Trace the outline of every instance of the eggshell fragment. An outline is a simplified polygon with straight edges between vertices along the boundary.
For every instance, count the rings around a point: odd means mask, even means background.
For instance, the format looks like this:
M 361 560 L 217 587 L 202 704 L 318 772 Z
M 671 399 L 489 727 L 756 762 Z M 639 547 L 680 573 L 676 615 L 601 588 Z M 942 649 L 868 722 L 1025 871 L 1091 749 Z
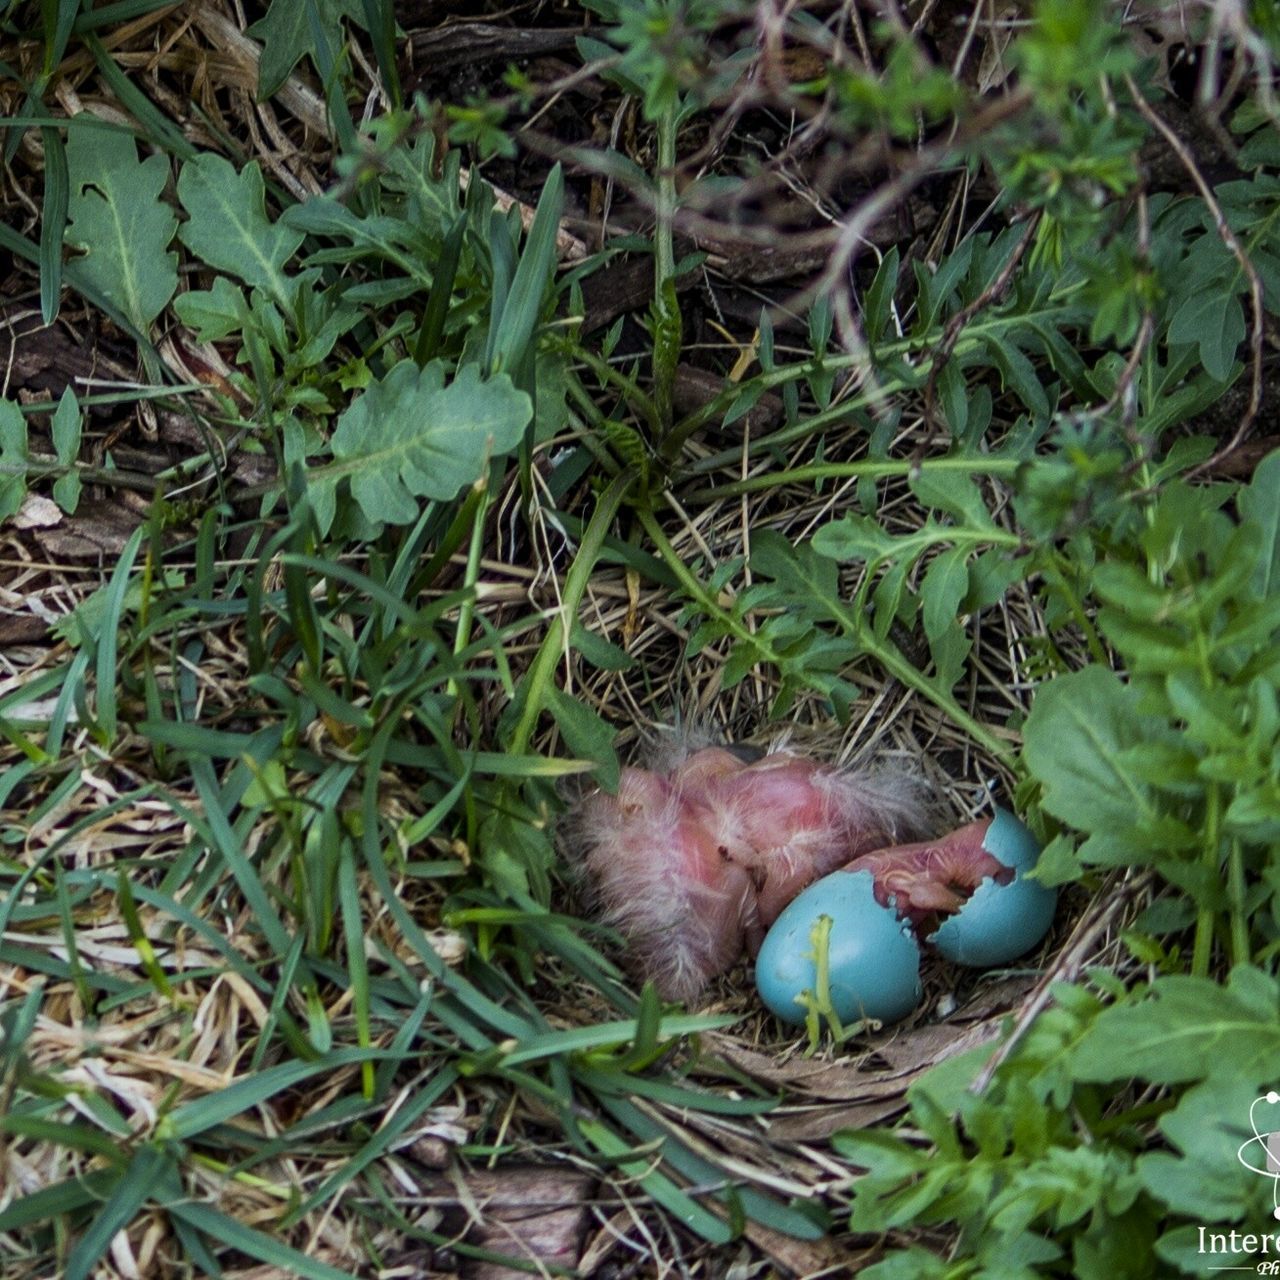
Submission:
M 813 957 L 812 931 L 823 914 L 832 919 L 828 945 L 830 998 L 833 1009 L 844 1023 L 867 1017 L 890 1023 L 906 1016 L 921 1001 L 920 952 L 909 924 L 899 920 L 895 911 L 878 903 L 870 871 L 835 871 L 804 890 L 784 908 L 765 938 L 756 963 L 756 981 L 762 1001 L 782 1021 L 799 1024 L 805 1020 L 805 1007 L 796 1002 L 798 995 L 816 989 L 817 975 Z
M 1039 943 L 1051 925 L 1056 907 L 1057 891 L 1026 878 L 1025 873 L 1035 867 L 1040 847 L 1029 829 L 1009 812 L 998 808 L 982 841 L 983 849 L 1015 874 L 1005 885 L 992 878 L 985 879 L 959 909 L 951 915 L 926 941 L 951 962 L 974 967 L 988 967 L 1007 964 Z

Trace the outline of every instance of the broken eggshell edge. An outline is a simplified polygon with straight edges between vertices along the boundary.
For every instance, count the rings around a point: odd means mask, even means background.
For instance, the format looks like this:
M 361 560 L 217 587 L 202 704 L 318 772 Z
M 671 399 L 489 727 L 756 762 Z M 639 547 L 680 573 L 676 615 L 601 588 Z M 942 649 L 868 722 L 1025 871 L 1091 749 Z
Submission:
M 1041 847 L 1029 829 L 1009 811 L 997 808 L 981 846 L 998 861 L 1014 870 L 1014 879 L 1003 886 L 988 877 L 960 909 L 941 924 L 925 941 L 945 958 L 960 965 L 982 968 L 1007 964 L 1041 942 L 1053 921 L 1057 899 L 1056 890 L 1027 879 L 1024 873 L 1034 869 Z
M 823 914 L 832 918 L 829 946 L 829 982 L 832 1007 L 844 1023 L 867 1017 L 888 1023 L 905 1018 L 921 1000 L 920 946 L 909 923 L 899 919 L 892 905 L 883 906 L 876 900 L 871 872 L 836 870 L 807 888 L 785 908 L 765 938 L 756 962 L 756 982 L 763 1004 L 782 1021 L 797 1025 L 805 1021 L 805 1009 L 795 998 L 816 985 L 816 971 L 812 956 L 811 930 Z M 1009 812 L 998 807 L 981 843 L 986 852 L 1015 873 L 1006 885 L 987 877 L 955 915 L 950 916 L 926 941 L 948 960 L 966 967 L 990 967 L 1008 963 L 1040 943 L 1053 921 L 1058 892 L 1024 877 L 1037 860 L 1041 848 L 1029 829 Z
M 834 871 L 800 893 L 781 913 L 764 939 L 756 963 L 756 984 L 764 1005 L 782 1021 L 800 1025 L 807 1011 L 796 999 L 802 992 L 814 990 L 817 979 L 811 934 L 821 915 L 832 917 L 828 951 L 831 1006 L 843 1023 L 869 1017 L 884 1022 L 898 1021 L 912 1011 L 922 998 L 919 945 L 909 924 L 899 919 L 894 909 L 877 903 L 870 871 Z

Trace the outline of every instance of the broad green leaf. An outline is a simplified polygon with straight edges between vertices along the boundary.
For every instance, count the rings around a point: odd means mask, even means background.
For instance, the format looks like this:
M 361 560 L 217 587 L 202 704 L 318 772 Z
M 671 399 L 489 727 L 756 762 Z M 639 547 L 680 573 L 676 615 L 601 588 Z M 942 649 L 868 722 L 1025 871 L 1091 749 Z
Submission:
M 940 466 L 920 470 L 908 481 L 913 492 L 924 504 L 952 515 L 959 523 L 971 529 L 996 532 L 997 528 L 990 516 L 986 502 L 972 476 L 959 469 L 946 469 Z M 964 459 L 957 459 L 962 466 Z
M 419 515 L 419 498 L 449 499 L 484 473 L 488 459 L 512 450 L 533 413 L 528 395 L 515 389 L 505 373 L 483 380 L 476 365 L 465 365 L 450 384 L 445 383 L 443 366 L 437 361 L 420 370 L 412 360 L 398 363 L 384 379 L 372 385 L 341 415 L 331 443 L 336 462 L 314 477 L 312 484 L 322 525 L 332 508 L 332 490 L 337 481 L 349 477 L 352 494 L 369 521 L 399 524 L 411 522 Z
M 920 590 L 923 606 L 923 623 L 926 636 L 931 642 L 935 641 L 949 628 L 956 624 L 960 605 L 968 591 L 969 579 L 966 548 L 954 547 L 938 556 L 931 562 L 922 582 Z
M 279 222 L 272 223 L 266 216 L 263 179 L 256 160 L 249 163 L 238 174 L 229 161 L 215 153 L 204 153 L 184 163 L 177 183 L 178 197 L 190 216 L 179 232 L 183 243 L 208 266 L 233 275 L 250 285 L 262 288 L 283 305 L 289 304 L 290 282 L 283 269 L 302 241 L 303 233 Z
M 314 38 L 307 14 L 307 0 L 272 0 L 266 14 L 248 29 L 248 34 L 264 42 L 259 69 L 258 98 L 261 102 L 274 94 L 304 55 L 314 55 Z M 315 0 L 322 21 L 328 30 L 336 30 L 341 19 L 345 17 L 364 27 L 363 8 L 359 0 Z
M 220 275 L 215 278 L 211 290 L 193 290 L 179 294 L 174 301 L 174 310 L 182 322 L 194 331 L 199 342 L 218 342 L 241 328 L 248 313 L 243 291 L 224 276 Z
M 1264 1183 L 1244 1166 L 1237 1154 L 1248 1157 L 1251 1152 L 1240 1149 L 1252 1136 L 1254 1122 L 1263 1134 L 1280 1128 L 1280 1106 L 1267 1103 L 1249 1081 L 1215 1080 L 1188 1089 L 1174 1110 L 1163 1115 L 1158 1126 L 1177 1154 L 1169 1150 L 1151 1150 L 1137 1159 L 1137 1170 L 1147 1190 L 1174 1212 L 1209 1221 L 1235 1220 L 1245 1215 L 1255 1203 Z M 1252 1164 L 1266 1168 L 1268 1154 L 1260 1142 L 1252 1143 Z
M 1216 281 L 1195 292 L 1179 306 L 1170 323 L 1168 337 L 1171 343 L 1198 343 L 1201 361 L 1211 377 L 1220 382 L 1226 381 L 1231 372 L 1238 347 L 1246 335 L 1245 317 L 1239 298 L 1229 290 L 1225 282 Z
M 70 188 L 66 243 L 85 252 L 74 263 L 84 279 L 143 333 L 173 296 L 177 286 L 177 253 L 167 250 L 177 227 L 177 218 L 160 197 L 169 176 L 169 161 L 164 155 L 153 155 L 139 163 L 134 140 L 126 133 L 102 128 L 74 127 L 69 131 L 67 153 Z
M 858 515 L 847 515 L 818 528 L 811 541 L 812 549 L 820 555 L 839 561 L 864 561 L 871 562 L 892 551 L 895 545 L 894 540 L 877 520 Z
M 1098 1082 L 1136 1078 L 1158 1084 L 1172 1084 L 1217 1076 L 1261 1086 L 1274 1081 L 1280 1056 L 1280 998 L 1275 979 L 1249 966 L 1233 969 L 1226 987 L 1210 979 L 1178 974 L 1156 980 L 1148 997 L 1136 1003 L 1118 1003 L 1103 1011 L 1075 1047 L 1072 1070 L 1078 1080 Z
M 1256 467 L 1251 485 L 1239 492 L 1237 503 L 1242 520 L 1257 527 L 1262 536 L 1257 564 L 1253 577 L 1253 584 L 1259 596 L 1266 597 L 1280 589 L 1280 450 L 1274 450 Z
M 1148 737 L 1135 693 L 1111 672 L 1095 665 L 1049 682 L 1039 690 L 1024 730 L 1024 755 L 1031 773 L 1044 784 L 1044 808 L 1077 829 L 1092 832 L 1123 831 L 1157 817 L 1149 789 L 1123 763 L 1124 752 Z
M 21 505 L 26 492 L 26 474 L 29 461 L 27 423 L 18 406 L 7 400 L 0 399 L 0 523 L 15 514 Z

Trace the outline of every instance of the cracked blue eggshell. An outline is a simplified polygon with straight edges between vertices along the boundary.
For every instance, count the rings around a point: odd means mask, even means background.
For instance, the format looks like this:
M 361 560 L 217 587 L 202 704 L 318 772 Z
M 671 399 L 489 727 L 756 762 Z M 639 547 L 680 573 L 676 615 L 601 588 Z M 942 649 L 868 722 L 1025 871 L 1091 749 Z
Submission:
M 889 1023 L 905 1017 L 921 1001 L 920 950 L 910 926 L 898 919 L 895 910 L 880 905 L 875 899 L 870 871 L 835 871 L 809 886 L 782 911 L 766 936 L 756 962 L 756 982 L 763 1003 L 783 1022 L 803 1024 L 806 1010 L 795 998 L 816 986 L 811 931 L 823 914 L 832 917 L 828 951 L 831 1004 L 841 1021 L 848 1023 L 866 1017 Z
M 946 920 L 926 941 L 951 962 L 973 967 L 991 967 L 1009 963 L 1037 945 L 1047 933 L 1056 911 L 1057 890 L 1026 879 L 1024 873 L 1034 868 L 1041 848 L 1029 829 L 1008 811 L 998 808 L 983 841 L 983 848 L 1000 862 L 1016 871 L 1013 881 L 1003 886 L 991 879 L 984 880 L 960 909 Z

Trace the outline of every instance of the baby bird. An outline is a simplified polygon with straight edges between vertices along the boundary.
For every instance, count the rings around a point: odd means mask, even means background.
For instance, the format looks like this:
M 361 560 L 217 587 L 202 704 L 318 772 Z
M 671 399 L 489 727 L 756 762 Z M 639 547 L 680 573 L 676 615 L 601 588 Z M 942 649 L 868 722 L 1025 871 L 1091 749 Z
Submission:
M 566 843 L 582 865 L 596 912 L 624 935 L 633 964 L 667 999 L 693 1000 L 712 978 L 732 967 L 745 948 L 753 957 L 778 913 L 808 884 L 857 858 L 922 833 L 923 804 L 918 783 L 901 775 L 838 769 L 783 750 L 749 761 L 726 748 L 710 747 L 682 756 L 668 769 L 624 768 L 616 796 L 597 790 L 586 797 L 566 827 Z

